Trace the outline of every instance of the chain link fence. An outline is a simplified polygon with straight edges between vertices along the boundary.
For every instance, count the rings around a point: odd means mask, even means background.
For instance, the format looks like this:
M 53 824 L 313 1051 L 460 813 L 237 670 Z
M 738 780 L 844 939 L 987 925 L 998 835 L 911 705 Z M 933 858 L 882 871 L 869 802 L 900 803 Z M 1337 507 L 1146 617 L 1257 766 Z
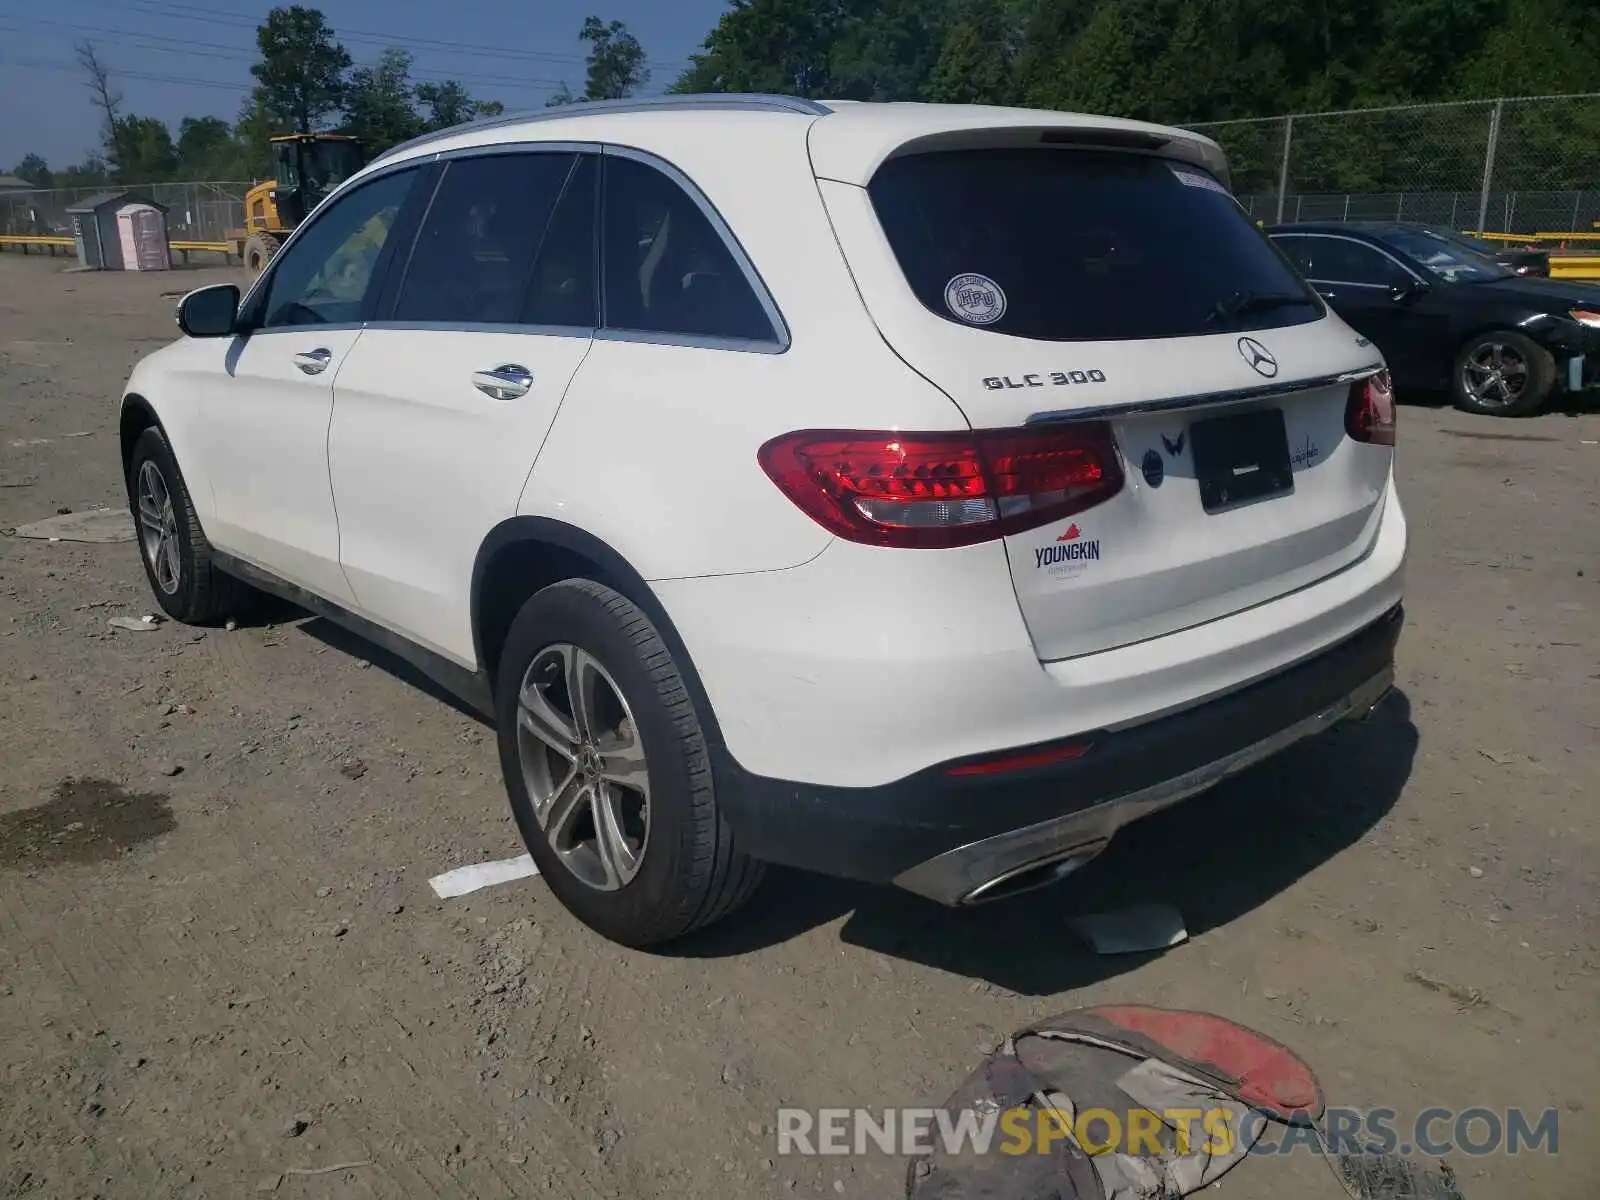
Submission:
M 169 237 L 175 241 L 223 241 L 230 231 L 244 226 L 244 195 L 252 185 L 248 182 L 191 182 L 147 185 L 0 191 L 0 235 L 71 236 L 72 226 L 66 209 L 94 196 L 124 191 L 137 198 L 166 206 Z
M 1578 95 L 1520 98 L 1304 114 L 1188 125 L 1219 142 L 1229 156 L 1235 192 L 1251 216 L 1267 222 L 1373 220 L 1424 222 L 1497 233 L 1600 233 L 1600 99 L 1600 93 Z
M 1400 220 L 1503 233 L 1600 233 L 1600 93 L 1299 114 L 1188 125 L 1219 142 L 1229 156 L 1235 193 L 1251 216 L 1263 221 Z M 219 241 L 243 224 L 243 201 L 249 182 L 190 182 L 136 186 L 124 190 L 167 207 L 170 236 L 175 240 Z M 0 192 L 0 234 L 70 235 L 69 206 L 116 187 Z

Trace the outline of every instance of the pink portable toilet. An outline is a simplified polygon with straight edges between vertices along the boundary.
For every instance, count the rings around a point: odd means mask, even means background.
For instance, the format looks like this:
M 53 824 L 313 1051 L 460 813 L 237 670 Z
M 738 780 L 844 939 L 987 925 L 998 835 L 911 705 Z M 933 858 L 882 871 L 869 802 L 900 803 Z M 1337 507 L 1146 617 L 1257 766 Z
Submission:
M 158 206 L 140 201 L 122 205 L 115 213 L 123 269 L 139 271 L 167 270 L 171 267 L 165 210 Z

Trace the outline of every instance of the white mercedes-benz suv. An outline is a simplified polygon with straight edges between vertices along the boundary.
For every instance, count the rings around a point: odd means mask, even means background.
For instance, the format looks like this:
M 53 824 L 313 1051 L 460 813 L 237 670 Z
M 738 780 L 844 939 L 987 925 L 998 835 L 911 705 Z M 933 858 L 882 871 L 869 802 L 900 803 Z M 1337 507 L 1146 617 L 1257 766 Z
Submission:
M 217 621 L 252 587 L 281 594 L 402 654 L 494 719 L 511 809 L 543 877 L 578 918 L 615 941 L 642 946 L 676 937 L 734 910 L 771 862 L 900 886 L 949 905 L 968 904 L 1060 878 L 1101 850 L 1119 827 L 1376 703 L 1391 685 L 1407 534 L 1392 475 L 1396 407 L 1380 355 L 1327 309 L 1237 206 L 1218 145 L 1186 130 L 1059 112 L 728 95 L 595 104 L 453 128 L 392 149 L 338 189 L 295 232 L 248 293 L 208 286 L 183 298 L 180 340 L 139 363 L 121 400 L 121 448 L 147 574 L 164 611 L 185 622 Z

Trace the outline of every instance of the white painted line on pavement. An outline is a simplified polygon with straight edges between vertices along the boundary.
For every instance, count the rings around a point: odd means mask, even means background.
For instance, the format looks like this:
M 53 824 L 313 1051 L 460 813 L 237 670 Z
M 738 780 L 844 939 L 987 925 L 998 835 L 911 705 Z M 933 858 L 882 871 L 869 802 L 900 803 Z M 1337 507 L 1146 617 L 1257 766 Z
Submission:
M 439 898 L 454 898 L 488 887 L 538 875 L 538 870 L 530 854 L 514 858 L 480 863 L 457 868 L 432 878 L 428 881 Z

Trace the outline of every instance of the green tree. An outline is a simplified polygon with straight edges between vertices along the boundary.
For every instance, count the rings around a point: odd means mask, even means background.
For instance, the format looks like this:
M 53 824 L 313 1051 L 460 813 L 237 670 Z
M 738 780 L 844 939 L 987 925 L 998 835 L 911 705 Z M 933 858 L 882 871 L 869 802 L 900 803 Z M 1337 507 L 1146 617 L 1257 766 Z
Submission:
M 498 115 L 504 110 L 500 101 L 475 101 L 461 83 L 453 79 L 437 83 L 421 83 L 415 89 L 415 99 L 424 107 L 426 127 L 431 130 L 448 128 L 477 118 Z
M 422 132 L 425 124 L 413 106 L 413 88 L 409 76 L 412 59 L 410 53 L 391 47 L 383 52 L 375 66 L 357 68 L 350 73 L 344 92 L 345 123 L 342 130 L 361 139 L 369 154 L 379 153 Z
M 118 182 L 125 184 L 143 184 L 170 181 L 176 172 L 179 157 L 168 127 L 160 119 L 130 115 L 120 120 L 119 141 L 124 158 L 117 165 Z
M 589 44 L 584 100 L 620 99 L 634 94 L 650 77 L 644 49 L 621 21 L 612 20 L 608 25 L 595 16 L 585 18 L 579 38 Z
M 55 188 L 97 188 L 106 186 L 112 182 L 112 173 L 110 167 L 102 157 L 92 155 L 83 162 L 63 168 L 55 173 L 54 184 Z
M 176 148 L 179 174 L 190 180 L 211 180 L 228 178 L 238 170 L 240 151 L 228 123 L 217 116 L 186 117 L 180 122 Z
M 691 56 L 691 65 L 670 88 L 675 92 L 759 92 L 813 96 L 833 94 L 832 53 L 843 34 L 848 16 L 843 0 L 732 0 L 731 8 L 705 38 L 701 51 Z
M 238 153 L 238 171 L 243 178 L 262 179 L 272 175 L 274 169 L 270 138 L 293 132 L 292 122 L 274 110 L 263 88 L 257 86 L 242 106 L 234 127 L 234 135 Z
M 1002 4 L 978 1 L 963 6 L 945 29 L 937 57 L 927 83 L 926 98 L 932 102 L 949 103 L 1004 104 L 1012 99 L 1012 52 L 1014 37 L 1008 25 L 1008 15 Z
M 344 73 L 351 65 L 351 56 L 335 38 L 321 11 L 297 6 L 274 8 L 257 30 L 257 43 L 261 58 L 250 70 L 257 81 L 259 100 L 275 119 L 287 122 L 295 132 L 313 132 L 328 115 L 341 109 L 344 93 Z
M 17 177 L 39 188 L 52 188 L 54 176 L 45 159 L 38 154 L 30 153 L 24 157 L 11 173 Z
M 1461 94 L 1484 97 L 1600 92 L 1600 3 L 1590 0 L 1570 3 L 1565 0 L 1511 0 L 1505 21 L 1487 30 L 1476 54 L 1465 60 L 1454 79 Z

